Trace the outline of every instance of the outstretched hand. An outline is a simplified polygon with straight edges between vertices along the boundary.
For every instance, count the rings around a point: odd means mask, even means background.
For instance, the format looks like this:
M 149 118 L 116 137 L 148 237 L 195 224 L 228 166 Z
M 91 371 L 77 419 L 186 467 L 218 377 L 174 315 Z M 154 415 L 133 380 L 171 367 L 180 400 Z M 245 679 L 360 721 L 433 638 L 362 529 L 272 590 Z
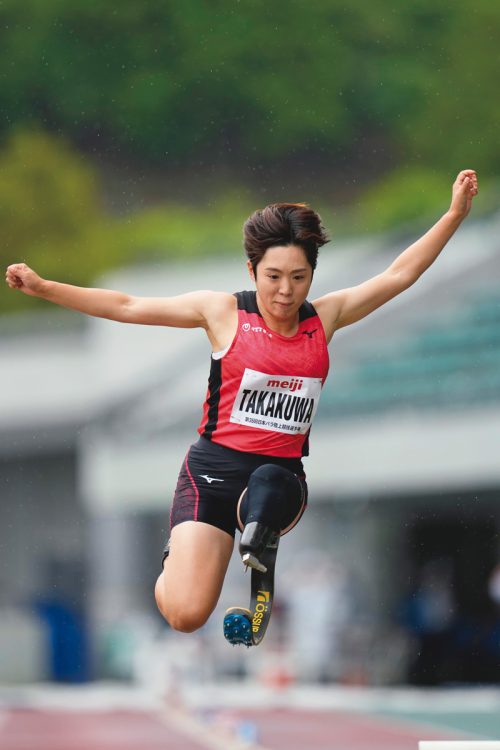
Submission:
M 460 171 L 452 187 L 452 199 L 450 207 L 450 211 L 457 214 L 460 218 L 465 218 L 468 214 L 471 208 L 473 198 L 478 194 L 478 182 L 475 170 L 469 169 Z
M 30 267 L 23 263 L 9 265 L 6 271 L 5 279 L 10 288 L 17 289 L 30 296 L 39 296 L 43 285 L 43 279 L 34 272 Z

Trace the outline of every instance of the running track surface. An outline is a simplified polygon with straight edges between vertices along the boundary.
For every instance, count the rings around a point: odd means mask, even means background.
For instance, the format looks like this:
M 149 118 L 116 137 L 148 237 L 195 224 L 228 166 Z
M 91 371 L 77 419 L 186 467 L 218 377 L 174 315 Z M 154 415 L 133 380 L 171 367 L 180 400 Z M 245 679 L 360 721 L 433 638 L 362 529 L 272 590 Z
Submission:
M 168 707 L 161 711 L 124 709 L 114 710 L 88 710 L 82 711 L 26 707 L 4 707 L 0 711 L 0 750 L 133 750 L 207 750 L 277 750 L 417 750 L 419 739 L 463 739 L 465 735 L 401 720 L 393 721 L 389 718 L 347 711 L 276 708 L 232 711 L 232 722 L 252 728 L 255 736 L 249 741 L 242 741 L 235 729 L 211 718 L 188 714 Z

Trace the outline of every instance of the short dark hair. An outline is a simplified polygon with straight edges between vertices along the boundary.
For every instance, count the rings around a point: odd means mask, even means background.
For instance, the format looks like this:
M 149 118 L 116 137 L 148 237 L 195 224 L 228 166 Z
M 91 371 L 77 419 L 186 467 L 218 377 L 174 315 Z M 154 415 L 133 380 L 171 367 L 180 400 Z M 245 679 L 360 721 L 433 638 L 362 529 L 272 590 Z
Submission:
M 319 247 L 330 241 L 322 224 L 321 217 L 305 203 L 275 203 L 255 211 L 246 221 L 243 228 L 245 251 L 255 273 L 258 264 L 269 247 L 278 246 L 296 245 L 301 247 L 304 251 L 313 271 L 316 267 Z

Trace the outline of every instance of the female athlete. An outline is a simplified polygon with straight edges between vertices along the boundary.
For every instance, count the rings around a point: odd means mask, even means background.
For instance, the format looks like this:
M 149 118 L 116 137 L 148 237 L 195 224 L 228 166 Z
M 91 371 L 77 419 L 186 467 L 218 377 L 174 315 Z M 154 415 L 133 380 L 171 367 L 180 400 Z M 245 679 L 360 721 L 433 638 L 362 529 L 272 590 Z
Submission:
M 469 212 L 478 188 L 475 170 L 462 170 L 453 185 L 450 208 L 425 235 L 401 253 L 385 271 L 357 286 L 326 294 L 310 303 L 306 301 L 316 265 L 318 250 L 327 240 L 319 215 L 303 204 L 273 204 L 254 213 L 243 226 L 248 270 L 256 291 L 235 293 L 199 291 L 168 298 L 141 298 L 110 290 L 83 288 L 43 279 L 24 263 L 9 265 L 5 280 L 11 288 L 93 316 L 129 323 L 205 329 L 212 348 L 211 368 L 198 441 L 190 447 L 179 476 L 171 513 L 171 537 L 164 554 L 164 568 L 156 583 L 155 596 L 159 610 L 174 629 L 189 633 L 204 625 L 217 603 L 233 548 L 236 527 L 243 530 L 239 549 L 244 562 L 255 570 L 266 570 L 263 561 L 269 545 L 298 522 L 306 505 L 307 491 L 301 457 L 307 454 L 309 429 L 328 370 L 327 346 L 335 331 L 363 318 L 411 286 L 434 261 Z

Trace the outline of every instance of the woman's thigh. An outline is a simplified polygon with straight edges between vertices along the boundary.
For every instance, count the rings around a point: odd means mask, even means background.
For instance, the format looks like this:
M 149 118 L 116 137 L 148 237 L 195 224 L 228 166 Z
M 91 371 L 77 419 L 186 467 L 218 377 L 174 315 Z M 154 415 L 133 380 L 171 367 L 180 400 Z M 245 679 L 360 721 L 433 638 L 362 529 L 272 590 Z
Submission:
M 202 626 L 213 611 L 218 601 L 233 548 L 234 540 L 230 534 L 212 525 L 199 521 L 186 521 L 175 526 L 172 530 L 170 540 L 170 551 L 164 565 L 164 569 L 157 582 L 155 590 L 155 596 L 160 611 L 174 629 L 190 632 Z

